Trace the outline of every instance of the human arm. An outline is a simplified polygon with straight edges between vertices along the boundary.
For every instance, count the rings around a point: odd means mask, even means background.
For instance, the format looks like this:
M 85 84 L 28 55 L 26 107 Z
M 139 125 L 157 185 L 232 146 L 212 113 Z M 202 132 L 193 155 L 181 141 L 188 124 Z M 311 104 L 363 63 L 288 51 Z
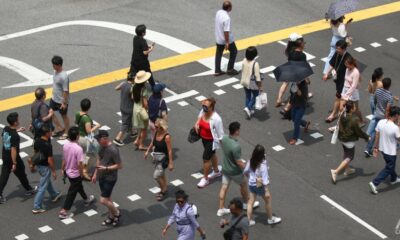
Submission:
M 101 157 L 97 156 L 96 165 L 96 167 L 91 180 L 92 183 L 96 183 L 97 175 L 98 168 L 100 165 L 100 158 Z
M 260 72 L 260 67 L 258 62 L 256 62 L 254 67 L 254 71 L 256 79 L 256 83 L 258 87 L 259 91 L 262 91 L 262 84 Z
M 216 136 L 219 141 L 221 141 L 224 135 L 223 125 L 222 120 L 219 116 L 218 114 L 218 117 L 215 118 L 214 125 L 215 131 L 217 134 L 217 136 Z M 216 114 L 216 112 L 213 113 Z
M 379 149 L 378 149 L 380 138 L 380 133 L 377 131 L 376 130 L 375 137 L 375 143 L 373 151 L 373 156 L 376 157 L 378 156 Z
M 148 154 L 152 151 L 154 145 L 153 142 L 153 140 L 148 147 L 145 153 L 144 154 L 144 159 L 147 159 Z M 155 136 L 154 137 L 155 139 Z
M 165 227 L 163 228 L 162 235 L 165 236 L 167 231 L 170 227 L 176 220 L 175 211 L 175 207 L 173 211 L 173 212 L 169 218 L 167 223 Z
M 11 155 L 12 163 L 12 167 L 11 171 L 14 172 L 16 170 L 17 158 L 17 148 L 15 147 L 11 147 Z
M 228 50 L 229 48 L 230 38 L 229 34 L 230 36 L 230 18 L 226 18 L 225 21 L 222 22 L 224 31 L 225 46 L 225 50 Z
M 196 121 L 194 125 L 194 130 L 195 128 L 196 133 L 199 133 L 199 123 L 204 113 L 203 109 L 201 109 L 198 115 L 197 121 Z
M 352 83 L 350 87 L 346 93 L 345 94 L 345 99 L 346 99 L 350 98 L 353 93 L 357 88 L 360 80 L 360 74 L 358 70 L 354 69 L 354 70 L 349 77 L 353 78 L 352 79 Z M 346 70 L 346 75 L 348 72 L 348 70 Z
M 54 159 L 53 156 L 49 156 L 48 159 L 48 161 L 49 167 L 52 173 L 52 175 L 55 181 L 57 179 L 57 175 L 55 167 Z
M 65 165 L 65 159 L 62 160 L 61 169 L 61 176 L 64 176 L 65 167 L 66 163 Z
M 268 167 L 267 162 L 268 161 L 264 160 L 265 161 L 262 165 L 260 171 L 261 169 L 261 174 L 263 185 L 266 186 L 269 184 L 269 180 Z
M 224 31 L 225 45 L 225 46 L 224 50 L 228 50 L 229 48 L 229 31 Z
M 172 147 L 171 139 L 170 135 L 167 135 L 165 138 L 166 146 L 167 144 L 168 154 L 168 160 L 169 160 L 168 164 L 168 168 L 171 172 L 174 168 L 173 160 Z

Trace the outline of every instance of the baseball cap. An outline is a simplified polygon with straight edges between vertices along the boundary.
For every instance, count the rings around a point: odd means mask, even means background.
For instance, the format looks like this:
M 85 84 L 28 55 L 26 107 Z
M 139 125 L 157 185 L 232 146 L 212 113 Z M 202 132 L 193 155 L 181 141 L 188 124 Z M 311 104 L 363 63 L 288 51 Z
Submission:
M 95 137 L 98 141 L 102 138 L 104 137 L 108 137 L 109 135 L 109 133 L 105 130 L 99 130 L 97 135 Z

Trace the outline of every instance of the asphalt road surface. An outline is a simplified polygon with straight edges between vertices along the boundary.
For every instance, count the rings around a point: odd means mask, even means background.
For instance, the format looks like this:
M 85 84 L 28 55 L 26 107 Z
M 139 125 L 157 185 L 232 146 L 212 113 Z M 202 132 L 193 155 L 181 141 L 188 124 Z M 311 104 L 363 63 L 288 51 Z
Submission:
M 193 124 L 200 108 L 199 100 L 203 97 L 212 96 L 217 99 L 216 109 L 222 117 L 226 133 L 229 122 L 238 121 L 242 124 L 240 140 L 244 159 L 248 159 L 255 145 L 259 143 L 266 147 L 270 166 L 273 212 L 283 218 L 283 222 L 275 226 L 267 226 L 263 203 L 255 212 L 256 225 L 250 228 L 250 239 L 384 239 L 398 239 L 394 229 L 400 217 L 398 186 L 382 184 L 380 193 L 375 196 L 369 192 L 368 183 L 385 166 L 382 158 L 363 158 L 365 142 L 357 142 L 355 159 L 352 164 L 357 174 L 347 178 L 340 177 L 336 186 L 330 182 L 329 169 L 337 166 L 342 158 L 341 145 L 330 145 L 329 125 L 324 122 L 334 98 L 334 83 L 322 81 L 323 58 L 328 54 L 331 34 L 329 29 L 305 35 L 307 52 L 314 71 L 310 88 L 314 95 L 309 104 L 305 118 L 312 122 L 310 133 L 301 133 L 302 144 L 291 146 L 287 144 L 293 126 L 291 122 L 281 120 L 277 109 L 273 107 L 279 85 L 269 74 L 273 68 L 285 62 L 283 41 L 258 46 L 260 67 L 265 69 L 264 89 L 268 94 L 269 104 L 268 109 L 256 113 L 253 119 L 247 120 L 243 111 L 244 93 L 237 84 L 241 75 L 225 81 L 231 77 L 191 76 L 211 70 L 197 62 L 155 72 L 156 80 L 166 83 L 174 93 L 165 93 L 170 100 L 169 129 L 174 147 L 175 170 L 166 174 L 170 183 L 170 195 L 164 202 L 158 203 L 150 190 L 157 185 L 152 178 L 153 166 L 150 161 L 143 159 L 143 152 L 134 151 L 132 144 L 120 148 L 123 164 L 113 195 L 113 201 L 119 204 L 123 216 L 120 228 L 105 228 L 100 225 L 107 211 L 99 202 L 86 209 L 78 196 L 74 208 L 74 222 L 66 224 L 56 217 L 62 203 L 45 202 L 48 212 L 38 215 L 32 215 L 33 198 L 23 198 L 23 189 L 12 175 L 4 193 L 9 202 L 0 206 L 0 237 L 4 239 L 39 239 L 161 239 L 161 231 L 166 222 L 174 204 L 173 191 L 183 189 L 189 193 L 191 202 L 198 206 L 200 214 L 199 222 L 206 232 L 209 239 L 223 239 L 216 214 L 218 207 L 218 192 L 221 184 L 219 180 L 199 191 L 196 186 L 199 180 L 191 175 L 200 172 L 202 148 L 201 143 L 189 144 L 186 140 L 188 131 Z M 164 33 L 202 48 L 213 46 L 213 17 L 221 1 L 121 1 L 110 3 L 63 1 L 42 1 L 34 3 L 7 3 L 2 8 L 0 33 L 8 34 L 64 21 L 93 20 L 135 25 L 145 22 L 151 30 Z M 11 39 L 0 41 L 1 56 L 19 60 L 51 74 L 49 59 L 54 54 L 64 55 L 66 70 L 79 69 L 70 76 L 74 80 L 127 67 L 131 53 L 131 37 L 123 32 L 91 27 L 69 26 L 40 32 Z M 400 96 L 400 86 L 396 79 L 399 74 L 400 12 L 353 23 L 350 30 L 355 42 L 349 50 L 363 65 L 360 106 L 364 116 L 369 115 L 369 96 L 365 88 L 374 68 L 380 66 L 393 81 L 391 90 L 395 95 Z M 253 1 L 251 7 L 243 1 L 234 1 L 233 21 L 236 40 L 320 19 L 329 3 L 324 1 L 306 1 L 300 5 L 296 0 L 277 3 Z M 70 116 L 79 109 L 79 101 L 88 96 L 92 101 L 91 116 L 114 136 L 119 128 L 119 93 L 112 90 L 117 83 L 113 83 L 75 93 L 71 97 Z M 25 81 L 20 75 L 0 66 L 1 87 Z M 35 87 L 0 89 L 0 100 L 31 92 Z M 22 125 L 28 125 L 29 106 L 0 112 L 0 124 L 6 124 L 5 117 L 10 111 L 18 111 L 22 116 Z M 152 56 L 152 60 L 177 55 L 174 51 L 159 46 Z M 61 162 L 61 144 L 55 139 L 53 143 L 57 163 Z M 86 183 L 85 190 L 99 198 L 98 185 Z M 363 1 L 360 8 L 366 8 L 391 1 Z M 238 187 L 232 184 L 226 201 L 240 194 Z M 27 173 L 33 185 L 39 182 L 38 174 Z M 65 193 L 68 186 L 57 180 L 55 185 Z M 166 239 L 174 239 L 176 233 L 171 228 Z M 237 61 L 243 59 L 245 51 L 239 51 Z M 30 154 L 32 148 L 26 147 L 20 151 Z M 220 150 L 217 155 L 222 160 Z

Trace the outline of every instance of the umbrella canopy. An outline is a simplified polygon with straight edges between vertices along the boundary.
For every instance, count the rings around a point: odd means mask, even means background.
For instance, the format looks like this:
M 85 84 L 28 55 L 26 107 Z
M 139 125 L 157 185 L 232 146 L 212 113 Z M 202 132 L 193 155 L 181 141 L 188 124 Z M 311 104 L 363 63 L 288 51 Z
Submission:
M 273 70 L 273 74 L 274 74 L 277 81 L 280 82 L 297 82 L 301 81 L 310 76 L 314 73 L 311 67 L 308 62 L 300 61 L 291 61 L 279 66 Z
M 327 18 L 335 20 L 346 14 L 353 12 L 357 9 L 357 7 L 359 0 L 339 0 L 339 1 L 332 3 L 331 4 L 326 15 Z

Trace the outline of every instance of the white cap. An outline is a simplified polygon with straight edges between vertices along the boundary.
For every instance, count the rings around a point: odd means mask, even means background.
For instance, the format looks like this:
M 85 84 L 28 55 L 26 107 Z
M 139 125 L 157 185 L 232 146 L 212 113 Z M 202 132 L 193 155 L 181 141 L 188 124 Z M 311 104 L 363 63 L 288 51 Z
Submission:
M 302 35 L 295 33 L 291 33 L 289 37 L 290 41 L 294 42 L 295 41 L 301 38 L 303 38 Z

